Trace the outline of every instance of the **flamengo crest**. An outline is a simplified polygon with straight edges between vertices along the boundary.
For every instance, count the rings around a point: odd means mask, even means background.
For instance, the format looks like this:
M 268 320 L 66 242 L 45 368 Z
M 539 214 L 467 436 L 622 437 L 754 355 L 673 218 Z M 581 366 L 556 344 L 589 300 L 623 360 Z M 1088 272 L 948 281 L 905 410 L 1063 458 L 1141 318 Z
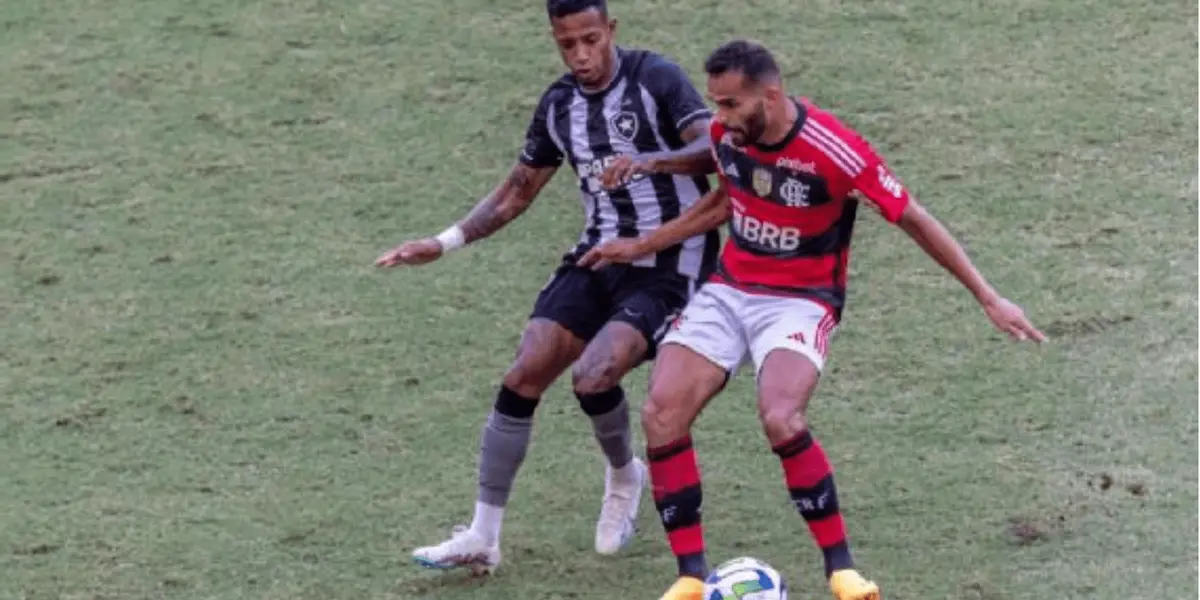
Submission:
M 770 198 L 773 185 L 771 174 L 767 170 L 760 168 L 754 168 L 752 179 L 753 188 L 758 195 L 765 198 Z
M 809 205 L 808 199 L 810 186 L 794 178 L 787 177 L 781 185 L 779 192 L 786 206 L 791 207 L 804 207 Z

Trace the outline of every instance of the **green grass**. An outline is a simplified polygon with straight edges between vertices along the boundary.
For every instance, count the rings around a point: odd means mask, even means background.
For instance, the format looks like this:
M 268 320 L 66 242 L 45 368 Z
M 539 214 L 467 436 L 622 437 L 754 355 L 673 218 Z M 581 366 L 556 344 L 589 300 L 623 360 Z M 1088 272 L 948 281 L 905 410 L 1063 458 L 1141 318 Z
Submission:
M 433 233 L 465 211 L 509 168 L 537 94 L 561 70 L 538 3 L 509 0 L 110 2 L 9 0 L 0 20 L 0 597 L 33 599 L 240 598 L 283 599 L 656 598 L 673 575 L 673 561 L 647 501 L 641 538 L 619 558 L 600 559 L 590 549 L 603 469 L 587 423 L 561 382 L 548 394 L 505 528 L 506 567 L 486 583 L 418 571 L 407 554 L 470 517 L 478 430 L 536 292 L 581 225 L 572 182 L 562 173 L 526 217 L 494 238 L 419 271 L 379 272 L 370 265 L 379 252 L 405 237 Z M 705 52 L 730 35 L 753 35 L 778 50 L 792 91 L 812 97 L 867 134 L 919 197 L 960 236 L 984 272 L 1054 337 L 1046 347 L 1014 346 L 999 339 L 966 294 L 899 232 L 864 214 L 856 238 L 851 305 L 811 417 L 838 470 L 842 501 L 862 568 L 894 599 L 1188 598 L 1197 596 L 1196 37 L 1194 4 L 1127 0 L 693 2 L 617 1 L 623 44 L 668 50 L 697 78 Z M 750 553 L 780 567 L 805 599 L 825 598 L 818 554 L 786 499 L 779 468 L 756 424 L 750 382 L 743 376 L 711 407 L 695 432 L 706 481 L 706 520 L 714 560 Z M 626 385 L 641 405 L 644 368 Z

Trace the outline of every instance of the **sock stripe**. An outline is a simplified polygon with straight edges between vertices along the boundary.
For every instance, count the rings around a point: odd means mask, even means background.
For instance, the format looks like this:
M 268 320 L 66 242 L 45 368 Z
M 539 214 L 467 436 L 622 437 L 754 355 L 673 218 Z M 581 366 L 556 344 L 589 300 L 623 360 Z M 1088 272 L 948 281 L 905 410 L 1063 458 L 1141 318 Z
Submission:
M 696 524 L 687 527 L 668 532 L 668 540 L 673 554 L 677 557 L 682 557 L 687 555 L 700 554 L 704 553 L 705 547 L 702 525 Z
M 845 569 L 850 569 L 854 568 L 854 561 L 847 542 L 844 541 L 822 549 L 825 563 L 825 573 L 827 578 L 835 571 Z
M 701 514 L 699 508 L 702 502 L 702 489 L 698 484 L 675 493 L 669 494 L 660 499 L 656 499 L 655 505 L 660 517 L 665 531 L 670 532 L 699 524 L 701 520 Z
M 647 449 L 647 459 L 652 462 L 659 461 L 665 461 L 693 447 L 691 436 L 686 436 L 664 445 Z
M 772 450 L 782 459 L 789 458 L 799 454 L 809 449 L 814 443 L 814 438 L 809 430 L 805 430 L 788 440 L 775 446 Z
M 607 391 L 596 394 L 582 394 L 576 393 L 576 397 L 583 412 L 589 416 L 594 417 L 607 414 L 618 408 L 625 399 L 624 389 L 618 386 Z
M 790 489 L 789 493 L 794 505 L 803 518 L 807 521 L 821 520 L 836 513 L 840 512 L 836 491 L 833 485 L 832 475 L 828 479 L 828 486 L 818 488 L 800 489 Z
M 540 401 L 538 398 L 525 398 L 506 386 L 501 386 L 493 406 L 497 413 L 510 417 L 520 419 L 527 419 L 532 418 Z
M 781 459 L 781 463 L 784 471 L 786 483 L 789 489 L 799 489 L 814 488 L 824 484 L 825 479 L 832 476 L 833 470 L 827 460 L 821 447 L 814 443 L 805 450 L 797 454 Z
M 660 453 L 650 460 L 650 468 L 652 479 L 652 495 L 656 501 L 662 500 L 669 496 L 700 485 L 700 473 L 697 465 L 695 453 L 688 440 L 687 445 L 677 446 L 681 449 L 665 455 Z
M 806 521 L 808 526 L 816 544 L 823 549 L 830 548 L 846 542 L 846 537 L 844 521 L 841 515 L 836 513 L 821 520 Z
M 709 571 L 705 554 L 703 550 L 696 552 L 677 556 L 678 572 L 681 577 L 694 577 L 702 580 L 706 578 Z

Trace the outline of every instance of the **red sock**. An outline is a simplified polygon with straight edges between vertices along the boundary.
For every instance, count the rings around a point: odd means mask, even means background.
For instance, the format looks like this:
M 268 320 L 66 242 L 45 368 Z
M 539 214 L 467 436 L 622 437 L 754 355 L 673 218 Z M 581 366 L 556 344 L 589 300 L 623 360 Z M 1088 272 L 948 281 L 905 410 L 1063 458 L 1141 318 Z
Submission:
M 700 474 L 690 436 L 685 437 L 660 447 L 647 449 L 654 500 L 673 553 L 677 559 L 680 576 L 706 577 L 707 573 L 704 538 L 700 511 L 702 499 Z
M 806 523 L 815 542 L 823 551 L 827 576 L 836 570 L 854 567 L 849 548 L 845 525 L 839 509 L 832 468 L 821 446 L 807 430 L 788 441 L 776 446 L 772 449 L 780 458 L 791 499 Z

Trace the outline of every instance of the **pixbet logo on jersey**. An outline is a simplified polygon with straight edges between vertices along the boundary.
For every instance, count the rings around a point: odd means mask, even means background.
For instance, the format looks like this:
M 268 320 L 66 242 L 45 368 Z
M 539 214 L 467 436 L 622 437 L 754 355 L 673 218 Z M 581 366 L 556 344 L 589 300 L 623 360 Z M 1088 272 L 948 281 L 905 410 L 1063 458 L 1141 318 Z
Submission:
M 796 250 L 800 246 L 801 232 L 799 228 L 788 226 L 783 226 L 745 214 L 744 209 L 734 202 L 733 206 L 732 225 L 735 234 L 745 241 L 757 245 L 766 250 L 782 252 L 788 252 Z
M 609 155 L 605 156 L 593 158 L 589 160 L 580 161 L 575 165 L 579 178 L 585 182 L 589 192 L 596 194 L 601 193 L 605 191 L 600 181 L 600 177 L 604 172 L 616 159 L 618 155 Z M 645 178 L 645 175 L 639 173 L 630 178 L 630 180 L 626 183 L 631 184 Z
M 776 162 L 776 166 L 792 170 L 801 173 L 812 174 L 816 174 L 817 170 L 815 162 L 809 161 L 802 161 L 789 157 L 781 157 Z

